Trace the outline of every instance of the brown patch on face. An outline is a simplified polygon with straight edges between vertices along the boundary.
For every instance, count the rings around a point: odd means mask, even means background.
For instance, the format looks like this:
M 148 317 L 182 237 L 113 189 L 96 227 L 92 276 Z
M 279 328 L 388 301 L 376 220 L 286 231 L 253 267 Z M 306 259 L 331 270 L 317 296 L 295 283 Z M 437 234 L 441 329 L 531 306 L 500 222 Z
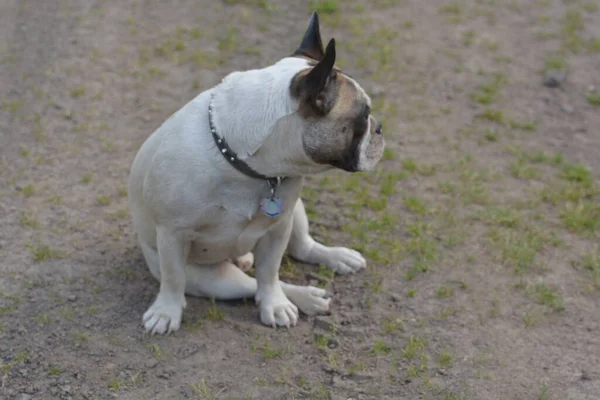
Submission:
M 313 114 L 309 108 L 303 107 L 301 102 L 300 114 L 306 121 L 307 125 L 303 139 L 304 148 L 307 155 L 314 161 L 320 164 L 326 164 L 349 171 L 355 171 L 358 165 L 359 149 L 360 142 L 369 129 L 369 119 L 371 118 L 371 130 L 375 129 L 374 119 L 370 115 L 370 109 L 366 98 L 361 98 L 355 85 L 341 73 L 336 76 L 335 96 L 330 95 L 329 99 L 334 101 L 326 115 Z

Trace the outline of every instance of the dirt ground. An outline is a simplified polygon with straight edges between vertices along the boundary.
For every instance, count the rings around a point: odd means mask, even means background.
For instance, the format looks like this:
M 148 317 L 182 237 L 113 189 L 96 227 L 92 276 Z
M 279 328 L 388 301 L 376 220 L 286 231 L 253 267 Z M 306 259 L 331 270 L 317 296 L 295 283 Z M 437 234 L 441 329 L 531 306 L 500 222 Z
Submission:
M 0 2 L 0 399 L 493 399 L 596 400 L 600 392 L 600 186 L 600 3 L 595 0 L 318 1 L 230 0 L 201 2 L 190 0 L 4 0 Z M 141 317 L 159 288 L 146 268 L 130 228 L 126 188 L 129 167 L 140 144 L 166 118 L 202 90 L 218 82 L 228 72 L 268 65 L 296 49 L 312 9 L 320 10 L 323 39 L 337 38 L 339 63 L 372 95 L 375 113 L 383 119 L 388 149 L 377 171 L 369 174 L 330 173 L 310 179 L 303 193 L 317 239 L 362 250 L 369 261 L 367 270 L 353 276 L 331 276 L 325 269 L 284 260 L 282 275 L 287 281 L 325 285 L 334 295 L 330 317 L 304 318 L 296 328 L 273 330 L 261 325 L 253 301 L 227 303 L 189 297 L 182 330 L 168 337 L 147 337 L 140 328 Z

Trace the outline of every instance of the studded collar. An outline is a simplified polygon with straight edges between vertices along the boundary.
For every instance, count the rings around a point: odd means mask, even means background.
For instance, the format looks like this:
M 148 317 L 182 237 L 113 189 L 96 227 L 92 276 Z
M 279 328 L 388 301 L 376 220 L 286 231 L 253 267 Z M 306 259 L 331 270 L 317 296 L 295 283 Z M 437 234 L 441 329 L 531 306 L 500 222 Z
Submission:
M 275 192 L 285 177 L 268 177 L 256 171 L 238 157 L 236 153 L 230 148 L 224 138 L 218 135 L 214 120 L 214 111 L 213 102 L 214 94 L 211 94 L 211 96 L 208 108 L 209 126 L 215 143 L 223 157 L 236 169 L 243 174 L 249 177 L 260 180 L 266 181 L 271 191 L 272 198 L 275 196 Z

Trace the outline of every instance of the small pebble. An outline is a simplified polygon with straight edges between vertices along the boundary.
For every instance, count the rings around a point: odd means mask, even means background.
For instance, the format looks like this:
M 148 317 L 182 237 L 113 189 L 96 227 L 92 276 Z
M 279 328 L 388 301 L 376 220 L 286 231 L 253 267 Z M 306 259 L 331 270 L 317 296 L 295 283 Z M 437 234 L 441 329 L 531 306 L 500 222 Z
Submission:
M 562 85 L 562 83 L 566 80 L 567 74 L 567 70 L 548 70 L 545 74 L 543 82 L 545 86 L 552 88 L 556 88 Z

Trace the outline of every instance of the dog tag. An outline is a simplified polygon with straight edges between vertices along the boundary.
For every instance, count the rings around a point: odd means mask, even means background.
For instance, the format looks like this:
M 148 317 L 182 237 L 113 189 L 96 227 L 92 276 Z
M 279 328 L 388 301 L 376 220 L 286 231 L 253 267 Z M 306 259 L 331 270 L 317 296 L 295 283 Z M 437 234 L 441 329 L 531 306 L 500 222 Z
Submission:
M 263 198 L 260 202 L 260 212 L 264 215 L 270 218 L 274 218 L 278 216 L 282 213 L 283 209 L 283 201 L 277 198 Z

